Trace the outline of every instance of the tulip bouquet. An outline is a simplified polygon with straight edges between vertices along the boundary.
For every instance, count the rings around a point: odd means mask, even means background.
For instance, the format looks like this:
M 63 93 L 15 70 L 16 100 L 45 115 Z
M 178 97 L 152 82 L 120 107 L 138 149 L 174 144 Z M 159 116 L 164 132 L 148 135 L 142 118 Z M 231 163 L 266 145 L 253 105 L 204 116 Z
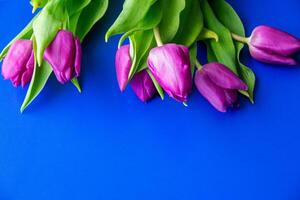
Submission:
M 253 104 L 254 100 L 255 76 L 252 70 L 240 61 L 240 53 L 244 45 L 248 45 L 251 56 L 261 62 L 284 65 L 294 65 L 298 64 L 292 56 L 300 49 L 300 40 L 286 32 L 267 26 L 260 26 L 255 29 L 250 37 L 245 37 L 244 25 L 235 10 L 224 0 L 125 0 L 122 11 L 114 23 L 106 33 L 106 42 L 113 35 L 122 34 L 115 60 L 117 79 L 121 92 L 129 83 L 140 100 L 147 102 L 157 94 L 164 100 L 164 92 L 174 99 L 186 105 L 194 83 L 199 92 L 220 112 L 225 112 L 230 107 L 238 105 L 238 94 L 245 95 Z M 80 73 L 82 52 L 81 44 L 86 35 L 97 21 L 103 16 L 108 6 L 108 0 L 31 0 L 34 13 L 38 8 L 39 11 L 32 20 L 4 49 L 0 55 L 0 59 L 3 59 L 2 74 L 5 79 L 9 79 L 14 86 L 24 86 L 30 82 L 25 99 L 21 108 L 21 112 L 38 96 L 53 71 L 59 83 L 64 84 L 71 81 L 80 92 L 81 89 L 77 79 Z M 202 65 L 197 58 L 197 46 L 200 42 L 207 46 L 207 63 Z M 129 38 L 129 44 L 124 45 L 124 41 Z
M 82 52 L 81 43 L 93 26 L 104 14 L 108 6 L 108 0 L 82 0 L 78 1 L 72 0 L 31 0 L 34 13 L 38 7 L 42 9 L 34 16 L 32 20 L 3 50 L 0 55 L 0 59 L 3 59 L 2 72 L 4 79 L 9 79 L 15 87 L 20 86 L 25 87 L 26 84 L 30 83 L 25 99 L 21 107 L 21 112 L 34 100 L 41 91 L 52 73 L 53 71 L 59 83 L 64 84 L 71 81 L 80 92 L 81 89 L 77 79 L 80 73 Z
M 254 100 L 255 76 L 252 70 L 240 62 L 240 53 L 246 43 L 249 47 L 252 57 L 262 62 L 274 64 L 297 65 L 296 61 L 291 56 L 300 49 L 300 43 L 299 39 L 287 33 L 268 26 L 260 26 L 255 29 L 250 37 L 246 39 L 243 23 L 233 8 L 224 0 L 125 0 L 122 11 L 114 23 L 107 32 L 106 41 L 113 35 L 122 34 L 115 60 L 117 79 L 121 92 L 129 83 L 140 100 L 145 102 L 154 97 L 157 92 L 163 100 L 165 91 L 171 97 L 180 102 L 186 103 L 194 82 L 199 92 L 220 112 L 226 112 L 227 108 L 238 104 L 238 93 L 247 97 L 252 103 Z M 197 45 L 200 42 L 206 43 L 208 64 L 201 65 L 197 58 Z M 123 45 L 125 38 L 129 38 L 129 45 Z

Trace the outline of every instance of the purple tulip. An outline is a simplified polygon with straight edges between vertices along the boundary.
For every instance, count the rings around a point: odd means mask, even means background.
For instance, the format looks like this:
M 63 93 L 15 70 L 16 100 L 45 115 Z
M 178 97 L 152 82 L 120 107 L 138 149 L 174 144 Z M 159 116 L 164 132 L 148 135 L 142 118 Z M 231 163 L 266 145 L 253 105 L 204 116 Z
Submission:
M 44 59 L 49 62 L 56 76 L 58 81 L 63 84 L 69 81 L 74 78 L 79 76 L 81 67 L 82 51 L 80 41 L 78 37 L 74 37 L 72 32 L 62 30 L 57 33 L 55 38 L 45 51 L 44 55 Z
M 155 94 L 156 93 L 156 89 L 151 78 L 145 69 L 141 71 L 134 75 L 130 83 L 133 90 L 138 97 L 141 101 L 146 102 L 152 98 Z M 130 70 L 132 63 L 131 64 L 130 49 L 130 45 L 124 45 L 119 48 L 116 54 L 115 64 L 116 66 L 116 73 L 118 82 L 120 89 L 122 92 L 124 91 L 128 81 L 128 78 Z
M 150 76 L 146 70 L 141 70 L 143 71 L 136 73 L 130 83 L 131 86 L 133 90 L 138 97 L 141 101 L 146 102 L 152 98 L 156 93 L 156 89 Z
M 6 57 L 4 59 L 2 69 L 2 74 L 5 80 L 6 80 L 10 79 L 13 85 L 16 87 L 20 85 L 23 87 L 28 83 L 29 83 L 32 77 L 34 66 L 34 55 L 33 51 L 32 42 L 31 40 L 16 40 L 11 46 L 8 52 Z
M 258 26 L 253 32 L 249 42 L 250 48 L 250 52 L 252 57 L 262 62 L 273 64 L 297 65 L 297 63 L 291 56 L 295 53 L 300 50 L 300 40 L 297 38 L 287 33 L 277 29 L 271 27 L 265 26 Z
M 117 79 L 119 86 L 119 87 L 122 92 L 124 91 L 127 84 L 129 74 L 131 66 L 130 47 L 130 45 L 123 45 L 125 46 L 121 46 L 117 51 L 115 61 L 116 71 Z
M 181 45 L 171 44 L 165 44 L 167 45 L 160 46 L 155 48 L 150 51 L 147 63 L 150 70 L 157 81 L 166 92 L 170 96 L 175 99 L 181 102 L 186 102 L 189 94 L 192 88 L 192 75 L 190 66 L 190 62 L 189 51 L 187 47 Z
M 242 81 L 231 71 L 227 67 L 222 64 L 218 63 L 210 63 L 205 65 L 204 64 L 203 68 L 197 71 L 195 77 L 195 82 L 196 86 L 199 91 L 218 111 L 222 112 L 226 112 L 228 106 L 233 106 L 237 101 L 237 94 L 238 90 L 248 90 L 247 85 Z

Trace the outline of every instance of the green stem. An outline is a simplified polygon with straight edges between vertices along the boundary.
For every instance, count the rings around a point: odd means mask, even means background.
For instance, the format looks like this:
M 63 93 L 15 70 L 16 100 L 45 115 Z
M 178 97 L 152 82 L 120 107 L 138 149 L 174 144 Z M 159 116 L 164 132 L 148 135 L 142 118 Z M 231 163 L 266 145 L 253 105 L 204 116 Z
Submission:
M 198 70 L 202 69 L 202 66 L 198 60 L 199 59 L 196 59 L 195 64 Z
M 156 26 L 153 30 L 155 39 L 157 44 L 157 46 L 162 46 L 163 44 L 160 34 L 158 26 L 157 28 Z
M 245 37 L 232 33 L 231 34 L 232 38 L 237 41 L 242 43 L 247 44 L 249 43 L 249 39 Z

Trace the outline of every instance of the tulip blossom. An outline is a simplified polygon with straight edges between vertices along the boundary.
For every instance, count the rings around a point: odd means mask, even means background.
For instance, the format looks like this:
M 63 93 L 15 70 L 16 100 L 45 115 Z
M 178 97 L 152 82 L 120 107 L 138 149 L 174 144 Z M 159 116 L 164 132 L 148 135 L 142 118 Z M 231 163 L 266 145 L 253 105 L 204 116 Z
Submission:
M 250 38 L 249 43 L 250 52 L 252 57 L 262 62 L 273 64 L 297 65 L 297 63 L 291 56 L 295 53 L 300 50 L 300 40 L 290 34 L 274 28 L 266 26 L 260 26 L 255 28 Z
M 33 51 L 32 42 L 31 40 L 16 40 L 11 46 L 5 58 L 4 59 L 2 69 L 2 74 L 5 80 L 10 79 L 13 85 L 16 87 L 20 85 L 23 87 L 28 83 L 29 83 L 32 77 L 34 66 L 34 55 Z
M 242 81 L 231 71 L 227 67 L 222 64 L 218 63 L 211 63 L 204 65 L 202 69 L 197 70 L 195 77 L 195 84 L 198 90 L 218 111 L 222 112 L 226 112 L 228 106 L 233 106 L 237 101 L 237 96 L 238 90 L 248 90 L 247 85 Z
M 55 75 L 58 81 L 63 84 L 69 81 L 74 78 L 79 76 L 81 67 L 82 51 L 80 42 L 79 38 L 73 36 L 72 32 L 62 30 L 57 33 L 55 38 L 45 51 L 44 55 L 44 59 L 51 65 Z
M 116 54 L 115 62 L 117 79 L 119 87 L 122 92 L 124 91 L 127 84 L 129 72 L 130 72 L 131 64 L 130 49 L 130 45 L 124 45 L 119 48 Z
M 191 72 L 189 52 L 188 48 L 182 45 L 172 44 L 166 44 L 155 48 L 150 51 L 149 56 L 147 62 L 148 66 L 154 77 L 160 85 L 166 92 L 170 96 L 176 100 L 182 102 L 186 102 L 189 94 L 192 88 L 192 76 Z
M 152 98 L 156 93 L 156 89 L 151 78 L 146 70 L 141 70 L 143 71 L 136 73 L 130 83 L 131 86 L 133 90 L 138 97 L 141 101 L 146 102 Z

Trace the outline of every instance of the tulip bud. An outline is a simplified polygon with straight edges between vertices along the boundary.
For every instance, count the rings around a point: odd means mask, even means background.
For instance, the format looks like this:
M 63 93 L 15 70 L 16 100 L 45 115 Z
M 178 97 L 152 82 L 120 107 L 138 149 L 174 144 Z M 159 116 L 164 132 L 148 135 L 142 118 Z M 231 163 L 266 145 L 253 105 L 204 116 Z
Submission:
M 156 89 L 151 78 L 146 70 L 141 70 L 143 71 L 136 73 L 130 83 L 131 86 L 133 90 L 138 97 L 141 101 L 146 102 L 152 98 L 156 93 Z
M 249 44 L 250 52 L 252 57 L 262 62 L 273 64 L 297 65 L 297 63 L 291 56 L 295 53 L 300 50 L 300 40 L 290 34 L 274 28 L 266 26 L 259 26 L 255 28 L 250 38 Z
M 116 71 L 117 79 L 119 87 L 122 92 L 124 91 L 127 84 L 129 74 L 131 66 L 130 47 L 130 45 L 123 45 L 125 46 L 121 46 L 117 51 L 115 61 Z
M 20 83 L 23 88 L 27 83 L 29 83 L 32 77 L 34 66 L 34 56 L 32 44 L 32 41 L 28 40 L 16 40 L 11 46 L 5 58 L 4 59 L 2 69 L 2 74 L 5 80 L 10 79 L 13 85 L 16 87 L 20 85 Z
M 222 64 L 218 63 L 211 63 L 204 65 L 202 69 L 197 70 L 195 77 L 195 84 L 198 90 L 217 110 L 221 112 L 226 112 L 228 106 L 233 106 L 237 101 L 237 94 L 238 90 L 248 90 L 248 86 L 242 81 L 231 71 L 227 67 Z
M 44 59 L 51 65 L 55 75 L 58 81 L 63 84 L 69 81 L 74 78 L 79 76 L 81 67 L 82 51 L 80 42 L 79 38 L 73 36 L 72 32 L 62 30 L 57 33 L 55 38 L 45 51 L 44 55 Z
M 192 88 L 192 77 L 190 65 L 190 61 L 189 52 L 188 48 L 182 45 L 171 44 L 167 44 L 155 48 L 150 51 L 149 56 L 147 62 L 148 66 L 154 77 L 160 85 L 166 92 L 170 96 L 176 100 L 182 102 L 186 102 L 189 94 Z

